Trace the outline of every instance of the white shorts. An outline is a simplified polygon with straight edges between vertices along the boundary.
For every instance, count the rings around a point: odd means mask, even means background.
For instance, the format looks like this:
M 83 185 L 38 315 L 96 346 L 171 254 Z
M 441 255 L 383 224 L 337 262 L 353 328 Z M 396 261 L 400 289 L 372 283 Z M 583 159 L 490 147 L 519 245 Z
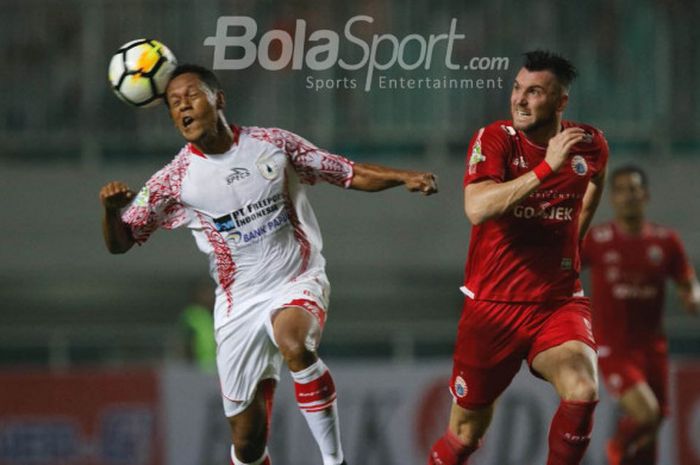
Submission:
M 256 388 L 260 381 L 270 378 L 278 380 L 282 363 L 282 358 L 273 334 L 272 319 L 277 310 L 285 307 L 299 306 L 308 310 L 318 319 L 319 324 L 323 327 L 329 302 L 330 286 L 323 270 L 310 270 L 295 280 L 276 290 L 246 301 L 236 301 L 236 309 L 241 318 L 234 318 L 216 330 L 217 354 L 217 365 L 221 386 L 225 414 L 228 418 L 239 414 L 249 406 L 255 396 Z

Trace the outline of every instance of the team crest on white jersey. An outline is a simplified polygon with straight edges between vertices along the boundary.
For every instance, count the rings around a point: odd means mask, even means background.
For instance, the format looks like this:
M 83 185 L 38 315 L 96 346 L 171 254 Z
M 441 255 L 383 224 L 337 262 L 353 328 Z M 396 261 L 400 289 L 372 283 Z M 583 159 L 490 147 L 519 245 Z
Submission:
M 138 207 L 144 207 L 148 206 L 149 199 L 150 193 L 148 186 L 144 186 L 139 192 L 134 202 L 134 206 L 135 205 Z
M 576 155 L 572 157 L 571 165 L 572 163 L 572 168 L 575 173 L 580 176 L 584 176 L 588 171 L 588 166 L 585 158 L 580 155 Z
M 264 156 L 257 160 L 256 164 L 261 174 L 265 179 L 272 180 L 276 178 L 279 173 L 279 168 L 271 156 Z

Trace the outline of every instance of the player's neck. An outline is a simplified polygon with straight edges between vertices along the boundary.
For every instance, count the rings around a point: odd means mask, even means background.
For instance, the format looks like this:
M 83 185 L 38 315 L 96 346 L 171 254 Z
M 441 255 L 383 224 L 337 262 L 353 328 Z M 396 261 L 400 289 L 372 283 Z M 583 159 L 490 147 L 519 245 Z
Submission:
M 222 154 L 228 152 L 233 144 L 234 136 L 233 132 L 223 117 L 220 117 L 217 122 L 217 126 L 213 132 L 205 134 L 201 139 L 194 143 L 195 147 L 205 154 Z
M 642 232 L 645 222 L 644 216 L 637 218 L 620 218 L 616 219 L 616 223 L 619 229 L 624 233 L 630 235 L 638 235 Z
M 544 125 L 525 132 L 526 137 L 533 143 L 542 147 L 547 147 L 550 139 L 556 135 L 562 130 L 560 118 L 556 118 L 556 120 L 551 124 Z

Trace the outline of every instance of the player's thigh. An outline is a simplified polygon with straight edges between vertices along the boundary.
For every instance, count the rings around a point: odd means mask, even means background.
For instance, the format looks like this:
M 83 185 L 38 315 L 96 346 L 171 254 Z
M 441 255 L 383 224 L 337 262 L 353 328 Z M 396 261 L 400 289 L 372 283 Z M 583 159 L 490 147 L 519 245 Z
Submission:
M 583 298 L 572 298 L 564 301 L 545 304 L 546 318 L 536 332 L 528 356 L 528 363 L 535 373 L 553 384 L 559 395 L 566 400 L 574 400 L 589 401 L 597 399 L 598 391 L 597 360 L 596 351 L 597 347 L 592 335 L 590 313 L 590 300 Z
M 454 355 L 453 371 L 450 384 L 450 389 L 455 401 L 462 409 L 473 410 L 480 410 L 492 404 L 508 386 L 519 370 L 526 353 L 527 341 L 522 338 L 518 318 L 525 315 L 522 306 L 500 303 L 477 301 L 465 299 L 462 316 L 459 323 Z
M 668 364 L 669 364 L 667 343 L 664 341 L 659 344 L 655 344 L 654 348 L 650 353 L 647 360 L 647 364 L 645 372 L 647 381 L 659 404 L 660 416 L 666 416 L 669 412 L 668 397 L 669 373 Z
M 300 306 L 288 306 L 276 310 L 272 318 L 272 325 L 274 341 L 283 352 L 290 351 L 294 352 L 306 350 L 315 351 L 319 344 L 321 336 L 321 326 L 317 318 L 310 312 L 306 309 Z
M 458 404 L 453 403 L 450 416 L 449 424 L 449 428 L 451 432 L 460 437 L 463 443 L 470 445 L 477 445 L 479 440 L 483 437 L 491 422 L 494 410 L 494 404 L 489 405 L 475 410 L 462 408 Z
M 591 401 L 596 400 L 598 395 L 597 387 L 598 381 L 596 363 L 596 352 L 587 344 L 577 340 L 572 340 L 542 351 L 535 355 L 531 363 L 531 368 L 553 385 L 560 397 L 566 400 Z

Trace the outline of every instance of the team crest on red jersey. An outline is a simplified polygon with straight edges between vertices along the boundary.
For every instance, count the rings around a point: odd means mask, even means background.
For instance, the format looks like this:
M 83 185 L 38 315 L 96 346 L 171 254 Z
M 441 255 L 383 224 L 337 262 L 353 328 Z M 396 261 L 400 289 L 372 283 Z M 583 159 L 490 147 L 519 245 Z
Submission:
M 584 176 L 588 171 L 588 166 L 586 161 L 584 157 L 580 155 L 576 155 L 572 157 L 571 165 L 572 163 L 572 168 L 575 173 L 580 176 Z
M 468 391 L 468 387 L 465 381 L 461 376 L 457 376 L 455 379 L 454 384 L 454 391 L 456 396 L 460 398 L 464 398 L 467 395 Z
M 650 262 L 655 265 L 659 265 L 663 259 L 663 251 L 660 246 L 654 244 L 647 249 L 647 255 Z

